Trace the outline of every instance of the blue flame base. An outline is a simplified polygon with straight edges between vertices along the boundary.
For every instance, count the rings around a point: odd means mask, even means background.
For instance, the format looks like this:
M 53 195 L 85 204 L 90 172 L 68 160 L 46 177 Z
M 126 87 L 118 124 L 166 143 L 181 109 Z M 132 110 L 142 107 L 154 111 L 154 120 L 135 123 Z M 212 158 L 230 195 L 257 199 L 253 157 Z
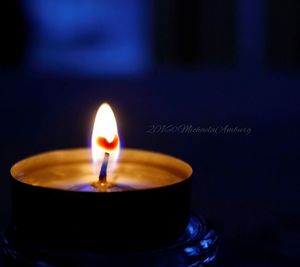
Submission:
M 9 226 L 5 236 L 1 238 L 1 249 L 9 265 L 17 266 L 41 266 L 45 267 L 64 266 L 74 266 L 78 267 L 89 266 L 97 266 L 114 267 L 118 266 L 145 267 L 151 266 L 166 267 L 206 267 L 214 265 L 216 258 L 218 243 L 218 237 L 214 230 L 208 228 L 204 218 L 192 215 L 189 223 L 183 236 L 175 243 L 168 247 L 158 250 L 130 253 L 95 253 L 61 252 L 45 250 L 39 247 L 20 246 L 13 227 Z

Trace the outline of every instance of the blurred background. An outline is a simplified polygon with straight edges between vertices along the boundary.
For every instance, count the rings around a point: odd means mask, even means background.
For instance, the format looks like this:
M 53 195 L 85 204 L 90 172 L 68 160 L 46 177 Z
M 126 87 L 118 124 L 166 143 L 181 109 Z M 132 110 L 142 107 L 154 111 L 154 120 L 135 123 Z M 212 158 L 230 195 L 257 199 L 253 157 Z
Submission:
M 27 156 L 48 150 L 89 145 L 94 116 L 100 103 L 107 100 L 116 112 L 122 144 L 127 147 L 150 149 L 172 154 L 190 162 L 194 170 L 193 208 L 196 213 L 204 215 L 221 236 L 218 266 L 300 266 L 299 152 L 300 116 L 300 2 L 296 0 L 188 0 L 165 0 L 161 1 L 119 0 L 102 1 L 90 0 L 12 0 L 2 5 L 0 64 L 0 112 L 1 120 L 0 143 L 1 147 L 0 160 L 0 225 L 2 233 L 10 218 L 10 203 L 9 170 L 13 163 Z M 251 129 L 250 133 L 183 133 L 179 131 L 168 132 L 159 130 L 151 134 L 152 125 L 160 129 L 164 126 L 191 125 L 195 128 L 226 127 Z

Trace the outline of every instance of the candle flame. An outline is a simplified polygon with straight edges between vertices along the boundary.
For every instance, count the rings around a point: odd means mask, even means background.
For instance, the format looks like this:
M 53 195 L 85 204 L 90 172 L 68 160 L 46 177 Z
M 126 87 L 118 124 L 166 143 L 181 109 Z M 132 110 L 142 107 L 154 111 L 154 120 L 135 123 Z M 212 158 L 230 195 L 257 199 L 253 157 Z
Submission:
M 113 112 L 111 108 L 107 103 L 103 103 L 99 108 L 97 112 L 94 124 L 92 136 L 92 156 L 95 173 L 98 175 L 106 152 L 109 153 L 109 169 L 112 169 L 114 166 L 119 154 L 120 145 L 118 133 L 116 120 Z

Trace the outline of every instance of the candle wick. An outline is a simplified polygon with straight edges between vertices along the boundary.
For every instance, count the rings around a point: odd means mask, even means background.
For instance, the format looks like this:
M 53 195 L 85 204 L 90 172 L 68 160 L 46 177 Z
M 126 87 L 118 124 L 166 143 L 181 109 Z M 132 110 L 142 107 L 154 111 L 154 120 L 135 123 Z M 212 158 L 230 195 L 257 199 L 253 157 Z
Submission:
M 99 180 L 100 184 L 106 184 L 107 170 L 108 163 L 109 159 L 109 155 L 111 155 L 107 152 L 105 152 L 103 161 L 101 167 L 99 175 Z

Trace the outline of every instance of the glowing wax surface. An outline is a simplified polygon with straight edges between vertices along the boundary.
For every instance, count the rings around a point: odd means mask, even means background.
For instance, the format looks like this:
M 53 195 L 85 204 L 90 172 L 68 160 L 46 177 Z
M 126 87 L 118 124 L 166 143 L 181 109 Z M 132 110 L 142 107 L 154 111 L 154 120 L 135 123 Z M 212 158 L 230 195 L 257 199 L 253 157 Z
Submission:
M 65 190 L 78 191 L 98 192 L 99 190 L 91 185 L 99 180 L 96 173 L 95 175 L 89 149 L 68 149 L 48 152 L 25 159 L 17 163 L 12 167 L 11 172 L 13 177 L 21 182 L 36 186 Z M 114 169 L 108 169 L 107 181 L 110 185 L 106 191 L 120 191 L 148 189 L 167 186 L 173 184 L 178 183 L 190 177 L 192 170 L 190 166 L 185 162 L 174 157 L 159 153 L 140 150 L 122 149 L 118 163 L 114 165 Z

